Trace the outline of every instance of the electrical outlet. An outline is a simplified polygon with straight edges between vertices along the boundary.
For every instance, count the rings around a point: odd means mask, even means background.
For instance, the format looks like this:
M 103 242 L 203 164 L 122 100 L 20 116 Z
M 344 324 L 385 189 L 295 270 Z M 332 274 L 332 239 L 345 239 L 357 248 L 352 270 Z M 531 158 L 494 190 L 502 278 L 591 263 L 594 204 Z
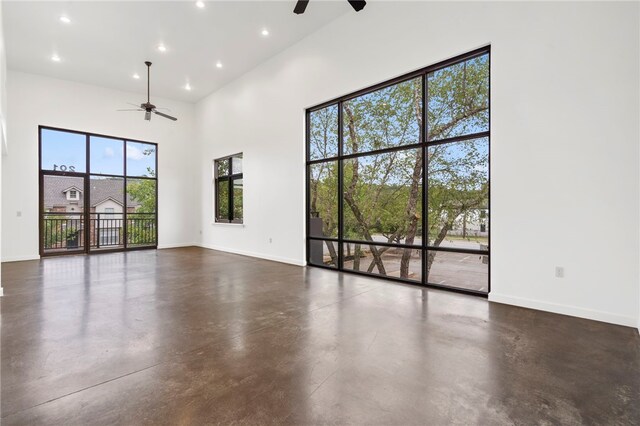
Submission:
M 555 269 L 555 277 L 558 278 L 563 278 L 564 276 L 564 268 L 560 266 L 556 266 Z
M 272 238 L 270 237 L 268 241 L 270 242 L 268 243 L 272 243 Z

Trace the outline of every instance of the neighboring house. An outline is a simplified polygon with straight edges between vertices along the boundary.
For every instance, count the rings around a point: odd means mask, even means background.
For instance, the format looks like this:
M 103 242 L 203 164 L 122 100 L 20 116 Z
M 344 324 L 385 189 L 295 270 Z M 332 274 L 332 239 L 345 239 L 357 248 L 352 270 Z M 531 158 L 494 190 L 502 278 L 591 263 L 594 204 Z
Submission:
M 123 224 L 124 200 L 124 193 L 123 180 L 116 178 L 90 179 L 90 212 L 97 214 L 91 215 L 90 228 L 91 233 L 90 242 L 92 246 L 111 246 L 120 244 Z M 66 215 L 54 215 L 60 227 L 73 227 L 78 230 L 78 241 L 83 241 L 84 226 L 80 214 L 84 212 L 85 198 L 83 183 L 83 179 L 57 176 L 44 176 L 43 201 L 43 212 L 48 213 L 70 213 Z M 127 213 L 133 213 L 140 207 L 140 203 L 132 198 L 127 194 Z
M 43 207 L 45 212 L 66 212 L 79 213 L 83 212 L 85 203 L 83 183 L 82 178 L 74 178 L 55 176 L 44 176 L 44 203 Z M 104 179 L 90 179 L 91 190 L 90 211 L 98 213 L 122 213 L 124 208 L 124 188 L 123 180 L 118 178 L 108 178 Z M 127 212 L 135 212 L 141 204 L 127 195 Z
M 459 215 L 454 222 L 452 229 L 449 232 L 450 235 L 456 235 L 466 237 L 488 237 L 489 212 L 487 208 L 475 208 L 467 210 L 465 213 Z

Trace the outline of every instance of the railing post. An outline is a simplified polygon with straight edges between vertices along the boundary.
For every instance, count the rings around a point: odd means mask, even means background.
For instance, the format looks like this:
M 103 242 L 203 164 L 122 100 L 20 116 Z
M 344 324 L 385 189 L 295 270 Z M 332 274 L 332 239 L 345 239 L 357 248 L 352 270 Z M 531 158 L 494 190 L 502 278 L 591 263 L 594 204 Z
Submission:
M 95 213 L 96 217 L 97 215 L 96 225 L 94 228 L 94 236 L 96 244 L 96 248 L 100 248 L 100 213 Z

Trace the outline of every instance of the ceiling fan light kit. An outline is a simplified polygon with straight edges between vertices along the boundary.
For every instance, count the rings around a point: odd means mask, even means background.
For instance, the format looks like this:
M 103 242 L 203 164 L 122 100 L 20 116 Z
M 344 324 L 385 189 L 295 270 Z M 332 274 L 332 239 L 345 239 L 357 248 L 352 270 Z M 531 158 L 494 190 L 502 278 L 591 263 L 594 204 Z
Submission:
M 303 14 L 307 7 L 310 0 L 298 0 L 294 8 L 294 14 Z M 357 12 L 363 9 L 366 5 L 366 0 L 347 0 L 348 2 L 353 8 Z
M 135 109 L 119 110 L 120 111 L 145 111 L 144 119 L 150 122 L 152 113 L 177 122 L 177 118 L 171 116 L 157 111 L 157 107 L 150 103 L 150 68 L 152 64 L 150 61 L 145 61 L 145 65 L 147 66 L 147 102 L 141 104 L 139 109 Z

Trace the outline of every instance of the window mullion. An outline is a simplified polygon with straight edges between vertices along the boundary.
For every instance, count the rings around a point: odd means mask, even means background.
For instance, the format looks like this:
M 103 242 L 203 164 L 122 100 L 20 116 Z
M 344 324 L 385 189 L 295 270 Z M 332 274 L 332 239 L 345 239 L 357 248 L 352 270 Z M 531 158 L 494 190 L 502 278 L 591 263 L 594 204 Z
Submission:
M 228 181 L 228 199 L 229 207 L 228 218 L 229 222 L 233 222 L 234 218 L 234 207 L 233 202 L 234 204 L 233 193 L 233 179 L 229 178 Z
M 427 248 L 429 235 L 428 232 L 428 213 L 429 209 L 428 200 L 429 187 L 428 170 L 428 153 L 426 144 L 428 137 L 428 78 L 426 73 L 422 75 L 422 88 L 421 92 L 422 98 L 422 125 L 420 131 L 421 136 L 423 169 L 422 194 L 422 251 L 422 284 L 428 283 L 427 270 L 427 259 L 428 253 Z
M 344 153 L 344 143 L 343 138 L 344 134 L 343 123 L 343 103 L 341 100 L 338 104 L 338 181 L 337 185 L 338 199 L 338 264 L 336 265 L 339 270 L 343 270 L 344 263 L 343 224 L 344 226 L 343 209 L 344 188 L 343 185 L 343 174 L 344 170 L 342 157 Z

